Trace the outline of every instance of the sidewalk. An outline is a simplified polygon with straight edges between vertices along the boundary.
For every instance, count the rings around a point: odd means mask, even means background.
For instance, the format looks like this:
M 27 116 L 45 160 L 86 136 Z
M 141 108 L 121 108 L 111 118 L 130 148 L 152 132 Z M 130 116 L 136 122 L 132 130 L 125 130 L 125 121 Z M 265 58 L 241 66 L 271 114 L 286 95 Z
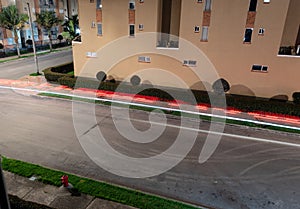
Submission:
M 157 98 L 144 96 L 135 96 L 132 102 L 132 99 L 132 95 L 127 94 L 123 93 L 118 93 L 103 91 L 99 91 L 95 92 L 94 90 L 86 89 L 77 89 L 75 92 L 73 89 L 55 84 L 48 83 L 43 76 L 26 76 L 18 80 L 0 79 L 0 86 L 4 86 L 9 87 L 18 88 L 26 90 L 33 90 L 29 91 L 16 90 L 22 92 L 22 94 L 37 95 L 39 91 L 46 91 L 50 93 L 64 94 L 73 95 L 78 95 L 92 98 L 93 99 L 96 94 L 98 98 L 120 100 L 120 101 L 131 102 L 167 108 L 178 109 L 180 104 L 173 102 L 165 102 L 161 101 Z M 215 108 L 214 110 L 227 117 L 227 119 L 238 119 L 245 122 L 250 121 L 256 121 L 262 123 L 269 123 L 276 124 L 280 126 L 284 126 L 295 127 L 300 129 L 300 118 L 295 116 L 288 116 L 277 114 L 269 114 L 261 112 L 242 112 L 236 109 L 221 109 Z M 209 114 L 213 111 L 205 104 L 198 104 L 195 108 L 195 110 L 204 114 Z M 269 125 L 267 124 L 261 124 L 264 125 Z
M 82 194 L 79 197 L 75 196 L 71 196 L 71 193 L 67 191 L 67 189 L 63 187 L 57 187 L 41 183 L 41 182 L 29 180 L 28 178 L 21 177 L 11 173 L 4 171 L 6 187 L 10 195 L 18 196 L 20 198 L 24 200 L 48 206 L 52 208 L 63 209 L 119 209 L 134 209 L 136 208 L 117 203 L 93 197 L 88 195 Z

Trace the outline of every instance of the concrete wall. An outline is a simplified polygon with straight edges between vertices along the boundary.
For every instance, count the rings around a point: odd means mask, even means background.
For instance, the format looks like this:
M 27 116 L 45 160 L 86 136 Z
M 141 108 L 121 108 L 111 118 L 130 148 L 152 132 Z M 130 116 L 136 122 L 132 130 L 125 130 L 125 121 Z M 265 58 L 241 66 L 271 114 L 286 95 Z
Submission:
M 295 46 L 299 28 L 300 24 L 300 16 L 299 12 L 300 8 L 300 1 L 298 0 L 291 0 L 290 3 L 288 11 L 287 17 L 283 34 L 281 46 Z
M 194 26 L 202 27 L 204 4 L 193 1 L 182 1 L 181 5 L 180 30 L 180 38 L 187 40 L 203 52 L 203 56 L 197 57 L 184 57 L 176 59 L 160 55 L 162 51 L 166 54 L 172 54 L 174 49 L 156 49 L 156 40 L 152 39 L 140 43 L 145 46 L 153 45 L 152 53 L 141 52 L 139 55 L 147 55 L 151 57 L 151 63 L 144 63 L 138 62 L 138 55 L 132 55 L 125 59 L 120 60 L 108 69 L 104 63 L 108 62 L 109 56 L 105 57 L 99 53 L 93 59 L 86 56 L 86 52 L 97 52 L 105 45 L 122 37 L 132 46 L 141 40 L 137 37 L 128 37 L 128 0 L 109 1 L 103 0 L 103 7 L 102 11 L 103 17 L 103 36 L 97 36 L 97 28 L 91 28 L 91 24 L 96 18 L 96 5 L 85 0 L 79 0 L 81 30 L 82 34 L 82 43 L 73 43 L 75 66 L 75 74 L 79 76 L 83 68 L 85 72 L 80 75 L 95 78 L 96 73 L 100 71 L 106 71 L 115 78 L 121 80 L 131 75 L 137 74 L 140 69 L 164 69 L 163 73 L 153 70 L 153 73 L 143 72 L 142 80 L 146 83 L 168 86 L 199 89 L 204 89 L 201 79 L 205 83 L 209 83 L 208 87 L 214 83 L 213 79 L 208 81 L 203 72 L 207 72 L 207 62 L 203 61 L 206 56 L 211 61 L 219 76 L 227 80 L 231 86 L 230 93 L 266 97 L 270 98 L 279 95 L 287 95 L 290 99 L 293 91 L 300 91 L 300 86 L 298 81 L 300 65 L 300 58 L 277 56 L 285 26 L 286 20 L 295 15 L 294 12 L 288 13 L 290 6 L 289 1 L 273 0 L 268 4 L 258 1 L 251 44 L 244 44 L 243 42 L 249 5 L 249 1 L 232 0 L 212 1 L 211 15 L 207 42 L 200 42 L 201 33 L 194 33 Z M 153 0 L 142 3 L 136 2 L 136 31 L 137 35 L 149 32 L 156 32 L 159 27 L 159 0 Z M 268 66 L 268 72 L 255 72 L 251 70 L 254 64 L 264 65 Z M 182 64 L 184 59 L 198 60 L 196 67 L 187 67 Z M 177 76 L 186 84 L 175 82 L 171 75 Z M 109 52 L 111 57 L 117 56 L 118 48 Z M 265 28 L 264 36 L 258 34 L 259 28 Z M 138 31 L 138 24 L 144 24 L 144 31 Z M 197 71 L 202 77 L 197 77 L 193 71 Z M 178 51 L 184 47 L 180 42 Z M 298 4 L 297 0 L 293 0 L 293 4 Z

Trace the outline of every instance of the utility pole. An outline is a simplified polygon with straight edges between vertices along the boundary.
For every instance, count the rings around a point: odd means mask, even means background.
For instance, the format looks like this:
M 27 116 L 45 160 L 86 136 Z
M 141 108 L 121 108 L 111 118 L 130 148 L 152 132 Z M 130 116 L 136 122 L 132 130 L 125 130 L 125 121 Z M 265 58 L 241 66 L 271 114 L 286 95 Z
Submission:
M 36 47 L 34 37 L 34 32 L 32 22 L 31 10 L 30 9 L 30 4 L 27 2 L 28 11 L 29 15 L 30 27 L 32 36 L 33 50 L 35 63 L 36 67 L 36 71 L 37 75 L 40 75 L 38 61 L 36 50 Z
M 0 208 L 3 209 L 10 209 L 9 199 L 8 198 L 5 186 L 4 177 L 2 170 L 2 159 L 0 155 Z

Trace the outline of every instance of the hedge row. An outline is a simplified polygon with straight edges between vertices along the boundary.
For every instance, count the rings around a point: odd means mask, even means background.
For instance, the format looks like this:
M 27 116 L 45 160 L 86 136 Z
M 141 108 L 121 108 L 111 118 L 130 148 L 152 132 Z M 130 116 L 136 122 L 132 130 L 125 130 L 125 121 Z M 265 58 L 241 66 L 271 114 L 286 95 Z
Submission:
M 74 70 L 73 65 L 73 63 L 69 63 L 69 64 L 62 65 L 54 67 L 53 67 L 43 70 L 44 74 L 45 77 L 48 82 L 58 82 L 58 78 L 59 79 L 63 77 L 71 77 L 73 76 L 66 73 L 73 71 Z
M 118 91 L 118 92 L 135 94 L 138 93 L 139 95 L 159 97 L 162 100 L 173 100 L 174 98 L 190 103 L 194 103 L 190 94 L 188 90 L 181 89 L 167 88 L 162 88 L 158 89 L 151 86 L 142 85 L 138 86 L 133 86 L 128 83 L 124 85 L 119 85 L 119 83 L 101 82 L 98 81 L 80 78 L 80 79 L 73 77 L 63 77 L 58 80 L 61 85 L 65 85 L 72 88 L 87 88 L 103 90 L 112 91 Z M 298 116 L 300 117 L 300 105 L 289 102 L 284 102 L 269 100 L 263 98 L 259 98 L 247 96 L 235 95 L 226 94 L 226 100 L 227 106 L 238 109 L 242 111 L 249 112 L 258 111 L 275 113 L 287 115 Z M 217 94 L 210 93 L 210 98 L 208 93 L 203 91 L 191 90 L 197 103 L 201 103 L 210 104 L 210 99 L 213 98 L 214 100 L 214 106 L 222 107 L 223 103 L 222 99 L 223 97 Z

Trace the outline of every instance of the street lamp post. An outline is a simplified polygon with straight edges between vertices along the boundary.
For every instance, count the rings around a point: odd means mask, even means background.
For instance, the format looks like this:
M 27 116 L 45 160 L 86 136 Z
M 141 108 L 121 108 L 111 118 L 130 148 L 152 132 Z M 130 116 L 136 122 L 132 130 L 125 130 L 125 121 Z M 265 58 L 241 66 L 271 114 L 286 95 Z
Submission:
M 35 63 L 36 67 L 36 71 L 37 75 L 40 75 L 39 69 L 38 60 L 36 52 L 35 40 L 34 39 L 34 34 L 32 22 L 31 10 L 30 9 L 30 4 L 27 2 L 28 11 L 29 15 L 30 27 L 32 35 L 33 50 Z

